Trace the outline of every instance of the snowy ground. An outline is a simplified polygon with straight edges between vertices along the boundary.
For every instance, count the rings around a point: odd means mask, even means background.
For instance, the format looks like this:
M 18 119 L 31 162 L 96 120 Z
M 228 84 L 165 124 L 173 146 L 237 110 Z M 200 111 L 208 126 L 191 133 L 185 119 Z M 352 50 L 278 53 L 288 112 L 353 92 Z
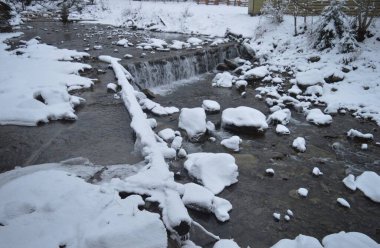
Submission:
M 41 165 L 0 174 L 0 196 L 5 200 L 0 203 L 0 239 L 10 247 L 27 246 L 118 247 L 122 244 L 137 247 L 167 247 L 166 229 L 177 240 L 188 234 L 191 225 L 198 228 L 214 241 L 221 238 L 202 228 L 189 213 L 189 208 L 213 213 L 217 220 L 224 222 L 230 219 L 230 212 L 235 206 L 221 196 L 226 186 L 233 192 L 233 184 L 239 184 L 239 165 L 246 172 L 248 162 L 250 173 L 258 169 L 253 154 L 244 154 L 245 149 L 253 153 L 252 144 L 256 145 L 257 153 L 268 152 L 266 139 L 260 143 L 247 136 L 229 136 L 214 125 L 206 113 L 203 99 L 195 106 L 183 106 L 174 127 L 171 116 L 168 126 L 160 132 L 155 131 L 158 122 L 170 115 L 178 116 L 179 109 L 162 102 L 149 100 L 144 94 L 134 89 L 131 83 L 133 77 L 121 64 L 120 60 L 107 55 L 97 58 L 111 67 L 118 81 L 109 87 L 119 92 L 114 97 L 121 97 L 131 117 L 131 126 L 136 135 L 136 147 L 146 162 L 126 171 L 123 166 L 109 166 L 107 173 L 81 159 L 59 164 Z M 220 117 L 222 129 L 232 125 L 238 129 L 253 127 L 274 136 L 272 124 L 281 123 L 279 133 L 289 133 L 286 124 L 292 130 L 290 137 L 281 136 L 283 143 L 270 144 L 270 151 L 277 146 L 285 146 L 293 164 L 311 163 L 334 164 L 329 159 L 318 156 L 332 157 L 333 152 L 316 149 L 315 129 L 302 123 L 306 121 L 318 126 L 334 125 L 334 114 L 349 112 L 357 118 L 370 119 L 380 126 L 379 43 L 376 39 L 380 33 L 374 29 L 375 36 L 366 40 L 358 54 L 338 55 L 334 49 L 328 53 L 312 50 L 305 35 L 293 37 L 290 16 L 279 26 L 275 26 L 263 18 L 246 16 L 246 7 L 208 6 L 185 3 L 155 3 L 109 0 L 102 6 L 90 6 L 81 17 L 85 19 L 96 18 L 97 22 L 115 25 L 126 25 L 128 17 L 133 16 L 136 26 L 158 30 L 223 36 L 227 29 L 251 38 L 244 43 L 258 59 L 255 64 L 242 60 L 236 60 L 240 70 L 216 75 L 213 86 L 225 87 L 225 96 L 218 99 L 229 103 L 216 107 L 223 113 Z M 59 49 L 41 43 L 35 39 L 26 42 L 16 51 L 6 51 L 5 39 L 19 34 L 5 34 L 0 36 L 0 60 L 10 62 L 1 64 L 0 103 L 6 107 L 1 110 L 1 124 L 33 125 L 58 119 L 76 119 L 73 108 L 84 100 L 68 93 L 69 91 L 89 87 L 94 83 L 89 79 L 79 76 L 78 72 L 91 66 L 71 61 L 89 55 L 81 52 Z M 266 159 L 275 170 L 260 168 L 268 176 L 255 179 L 255 184 L 273 177 L 281 182 L 292 179 L 290 197 L 304 209 L 319 204 L 333 210 L 363 211 L 357 198 L 340 189 L 329 189 L 323 182 L 325 176 L 327 185 L 334 181 L 353 190 L 357 188 L 373 201 L 369 204 L 371 213 L 377 213 L 372 204 L 380 202 L 379 175 L 375 172 L 351 169 L 357 176 L 342 177 L 342 168 L 323 168 L 324 172 L 337 173 L 330 177 L 315 170 L 304 173 L 305 167 L 287 174 L 287 159 Z M 380 247 L 376 242 L 364 234 L 343 232 L 327 236 L 321 240 L 324 247 L 337 247 L 343 243 L 353 247 Z M 337 155 L 342 142 L 348 143 L 353 139 L 364 139 L 360 149 L 367 150 L 369 143 L 371 159 L 376 156 L 377 148 L 372 134 L 351 130 L 346 134 L 340 130 L 338 142 L 329 144 Z M 316 238 L 299 236 L 293 240 L 282 240 L 273 247 L 323 247 Z M 278 224 L 293 223 L 293 211 L 287 210 L 283 220 L 287 202 L 277 202 L 276 211 L 265 220 Z M 182 158 L 184 166 L 194 182 L 179 182 L 175 178 L 183 176 L 170 170 Z M 230 92 L 237 83 L 244 88 L 249 80 L 260 80 L 260 89 L 249 89 L 240 96 Z M 214 147 L 223 145 L 237 152 L 242 148 L 243 154 L 232 155 L 224 153 L 203 152 L 210 144 Z M 165 41 L 151 39 L 146 43 L 136 44 L 145 50 L 166 49 Z M 158 203 L 162 216 L 140 208 L 153 202 Z M 231 240 L 221 240 L 213 247 L 233 247 L 237 245 Z M 259 108 L 235 106 L 245 102 L 254 103 L 263 99 Z M 280 192 L 270 187 L 260 198 L 272 197 Z M 194 47 L 201 45 L 202 41 L 194 37 L 185 42 Z M 356 60 L 347 66 L 342 62 L 354 55 Z M 261 216 L 267 209 L 254 209 L 253 214 Z M 205 140 L 203 148 L 190 142 Z M 243 179 L 251 181 L 260 174 L 255 173 Z M 100 182 L 94 185 L 91 180 L 100 174 Z M 184 247 L 192 247 L 192 241 L 181 242 Z M 187 100 L 192 96 L 178 99 L 177 105 Z M 335 76 L 341 81 L 333 83 L 328 81 Z M 245 201 L 242 197 L 237 203 L 240 208 Z M 320 57 L 315 63 L 308 60 L 312 57 Z M 264 102 L 271 108 L 264 111 L 262 107 Z M 352 216 L 357 219 L 360 213 L 352 211 Z M 295 212 L 306 219 L 304 211 Z M 365 168 L 375 168 L 374 161 Z M 305 132 L 309 127 L 312 138 Z M 328 197 L 321 195 L 321 191 L 328 193 Z M 324 201 L 333 199 L 333 205 Z M 94 50 L 102 50 L 99 44 Z M 348 212 L 338 212 L 345 216 Z M 322 105 L 325 113 L 319 110 Z M 299 121 L 300 115 L 305 121 Z

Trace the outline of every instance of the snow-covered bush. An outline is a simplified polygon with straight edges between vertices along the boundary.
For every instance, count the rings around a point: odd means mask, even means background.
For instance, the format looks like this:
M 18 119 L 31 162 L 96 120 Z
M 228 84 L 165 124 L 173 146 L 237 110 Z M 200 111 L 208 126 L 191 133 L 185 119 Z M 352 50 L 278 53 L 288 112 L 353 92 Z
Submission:
M 370 26 L 374 18 L 376 11 L 375 4 L 376 0 L 354 0 L 353 2 L 355 6 L 356 14 L 355 20 L 353 25 L 356 32 L 356 39 L 360 42 L 364 40 L 367 32 L 367 30 Z
M 347 17 L 343 10 L 345 4 L 345 0 L 332 0 L 329 5 L 324 9 L 318 22 L 317 27 L 313 33 L 314 38 L 313 43 L 313 47 L 319 50 L 323 50 L 329 48 L 337 47 L 341 53 L 346 53 L 353 52 L 357 51 L 359 46 L 354 36 Z
M 262 14 L 263 14 L 273 21 L 273 23 L 279 23 L 283 22 L 283 19 L 284 13 L 287 9 L 288 0 L 266 0 L 261 10 Z

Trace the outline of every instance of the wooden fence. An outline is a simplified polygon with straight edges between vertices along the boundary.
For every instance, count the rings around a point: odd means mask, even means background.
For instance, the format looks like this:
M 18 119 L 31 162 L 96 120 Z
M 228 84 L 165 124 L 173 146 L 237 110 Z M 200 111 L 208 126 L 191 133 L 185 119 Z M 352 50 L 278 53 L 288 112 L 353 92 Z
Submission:
M 248 0 L 196 0 L 194 1 L 198 4 L 215 5 L 219 5 L 221 4 L 235 6 L 247 7 L 248 5 Z

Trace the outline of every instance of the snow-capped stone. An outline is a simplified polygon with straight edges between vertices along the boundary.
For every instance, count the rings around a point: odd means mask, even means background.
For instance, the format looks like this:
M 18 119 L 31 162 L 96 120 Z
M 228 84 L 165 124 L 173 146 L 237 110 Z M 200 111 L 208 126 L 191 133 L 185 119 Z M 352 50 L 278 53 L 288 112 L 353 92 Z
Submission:
M 281 124 L 277 124 L 276 129 L 276 133 L 282 135 L 286 135 L 290 134 L 290 130 L 285 126 Z
M 275 220 L 279 221 L 281 218 L 281 214 L 279 213 L 275 213 L 277 212 L 273 213 L 273 216 Z
M 113 83 L 108 83 L 107 85 L 107 89 L 112 90 L 114 92 L 118 91 L 117 90 L 117 85 Z
M 225 109 L 222 113 L 222 127 L 245 131 L 241 129 L 248 129 L 250 131 L 257 131 L 262 132 L 266 130 L 268 126 L 265 115 L 260 111 L 249 107 L 242 106 L 235 108 L 231 108 Z
M 170 128 L 165 128 L 167 129 L 164 129 L 158 132 L 158 136 L 160 137 L 167 142 L 169 142 L 173 140 L 175 136 L 174 130 Z
M 306 150 L 306 142 L 304 138 L 302 137 L 298 137 L 293 141 L 292 146 L 293 148 L 300 152 L 305 152 Z
M 216 128 L 214 123 L 210 121 L 207 121 L 206 125 L 206 129 L 210 132 L 214 132 Z
M 244 73 L 244 79 L 247 80 L 251 80 L 264 78 L 265 76 L 269 74 L 269 72 L 266 66 L 261 66 L 249 70 Z
M 226 88 L 232 87 L 232 82 L 234 78 L 235 77 L 228 72 L 228 71 L 224 71 L 226 72 L 216 74 L 216 75 L 212 81 L 212 86 L 221 87 L 228 87 Z
M 293 214 L 292 210 L 288 209 L 287 212 L 288 215 L 292 217 L 294 217 L 294 212 Z
M 181 136 L 175 136 L 171 144 L 171 148 L 176 149 L 174 150 L 179 150 L 181 148 L 183 139 Z
M 342 248 L 340 247 L 349 248 L 378 248 L 380 245 L 365 234 L 356 232 L 350 232 L 346 233 L 342 231 L 342 232 L 337 233 L 326 236 L 322 239 L 322 243 L 325 248 Z
M 313 237 L 307 236 L 300 234 L 293 240 L 287 239 L 283 239 L 278 242 L 273 246 L 270 248 L 323 248 L 319 241 L 315 238 Z
M 272 82 L 276 84 L 284 83 L 283 82 L 283 80 L 281 79 L 282 78 L 276 77 L 272 79 Z
M 302 91 L 297 85 L 293 85 L 289 90 L 288 88 L 288 92 L 291 94 L 298 95 L 302 93 Z
M 317 176 L 323 175 L 323 174 L 318 167 L 314 167 L 312 171 L 312 173 L 313 175 L 319 177 Z
M 203 108 L 182 108 L 181 111 L 179 118 L 179 128 L 185 130 L 188 136 L 191 141 L 198 141 L 205 133 L 207 129 L 206 128 L 206 116 L 205 112 Z
M 211 137 L 210 136 L 209 141 L 214 142 L 216 141 L 216 138 L 215 137 Z
M 344 178 L 342 182 L 344 183 L 346 187 L 354 191 L 358 188 L 357 187 L 355 181 L 355 176 L 351 174 L 350 174 L 345 178 Z
M 269 109 L 271 113 L 273 113 L 282 109 L 279 105 L 275 105 L 275 106 L 269 108 L 271 109 Z
M 373 139 L 373 135 L 369 133 L 365 134 L 363 134 L 363 133 L 359 131 L 354 129 L 350 129 L 347 133 L 347 136 L 351 138 L 357 138 L 367 140 L 371 140 Z
M 308 190 L 305 188 L 299 188 L 297 191 L 299 195 L 303 197 L 307 197 L 308 193 Z
M 216 194 L 220 193 L 225 187 L 237 182 L 238 172 L 238 168 L 235 162 L 234 157 L 229 154 L 225 153 L 194 153 L 188 155 L 186 160 L 184 166 L 191 176 L 195 178 L 213 193 Z
M 241 140 L 239 136 L 232 136 L 231 138 L 225 139 L 221 141 L 221 145 L 225 146 L 227 148 L 232 150 L 236 152 L 238 152 L 240 149 L 239 145 L 242 143 L 242 138 Z
M 363 143 L 362 145 L 361 143 L 361 149 L 363 150 L 367 150 L 368 148 L 368 144 Z
M 285 215 L 284 218 L 286 221 L 290 221 L 290 217 L 287 215 Z
M 238 80 L 235 82 L 235 87 L 240 90 L 244 90 L 248 84 L 249 83 L 245 80 L 240 80 L 242 79 Z
M 342 206 L 348 208 L 350 208 L 350 204 L 343 198 L 337 198 L 337 202 Z
M 104 48 L 100 45 L 96 45 L 94 46 L 93 47 L 94 50 L 100 50 Z
M 218 241 L 214 244 L 213 248 L 240 248 L 237 243 L 232 240 L 226 239 L 222 239 Z
M 118 41 L 117 41 L 116 45 L 121 46 L 125 46 L 125 44 L 128 48 L 128 40 L 126 39 L 122 39 Z
M 128 59 L 133 58 L 133 55 L 129 54 L 125 54 L 123 57 Z
M 149 124 L 149 126 L 153 129 L 157 127 L 157 121 L 153 118 L 147 118 L 147 120 Z
M 194 46 L 198 46 L 202 44 L 204 42 L 200 39 L 195 37 L 191 37 L 187 39 L 187 43 L 188 43 Z
M 288 109 L 282 109 L 276 111 L 270 115 L 268 117 L 267 121 L 268 123 L 272 123 L 272 122 L 277 124 L 278 123 L 284 125 L 288 124 L 290 120 L 291 116 L 291 111 Z
M 272 168 L 268 168 L 268 170 L 267 168 L 265 172 L 267 172 L 265 173 L 272 176 L 276 173 L 275 172 Z
M 296 75 L 296 79 L 298 86 L 306 87 L 318 84 L 322 84 L 324 81 L 320 71 L 316 69 L 312 69 L 304 72 L 298 72 Z
M 207 112 L 218 112 L 220 111 L 220 107 L 219 103 L 213 100 L 204 100 L 202 103 L 202 108 Z
M 361 174 L 361 175 L 356 177 L 355 183 L 358 189 L 360 189 L 364 194 L 365 195 L 373 201 L 380 203 L 380 177 L 377 173 L 370 171 L 366 171 Z
M 317 85 L 315 85 L 311 86 L 307 87 L 307 88 L 304 94 L 307 95 L 322 96 L 323 94 L 323 88 L 321 86 Z
M 182 148 L 180 149 L 179 149 L 178 153 L 178 157 L 181 158 L 186 158 L 187 156 L 187 152 Z
M 307 112 L 306 120 L 314 124 L 319 125 L 324 125 L 331 124 L 332 120 L 332 118 L 330 115 L 326 114 L 324 114 L 320 109 L 314 108 L 316 109 L 312 109 Z

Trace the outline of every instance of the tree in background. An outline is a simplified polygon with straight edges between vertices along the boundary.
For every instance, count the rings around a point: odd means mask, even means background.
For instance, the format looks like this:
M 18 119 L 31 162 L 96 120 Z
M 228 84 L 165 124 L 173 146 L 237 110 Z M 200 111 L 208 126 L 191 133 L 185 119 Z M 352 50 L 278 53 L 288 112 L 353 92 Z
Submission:
M 261 13 L 271 19 L 273 23 L 279 24 L 279 23 L 283 22 L 283 18 L 284 14 L 287 9 L 288 1 L 286 0 L 267 0 L 264 4 L 261 10 Z
M 321 14 L 321 18 L 317 24 L 317 26 L 313 35 L 314 36 L 313 47 L 319 50 L 323 50 L 329 48 L 334 48 L 336 45 L 341 53 L 346 53 L 353 52 L 357 50 L 359 46 L 354 36 L 353 31 L 349 22 L 347 15 L 343 11 L 345 1 L 341 0 L 332 0 L 329 6 L 325 7 L 325 8 Z
M 353 0 L 354 4 L 355 4 L 356 14 L 355 20 L 353 25 L 355 30 L 356 30 L 356 39 L 360 42 L 362 42 L 365 38 L 367 31 L 373 20 L 375 13 L 376 8 L 375 7 L 376 1 L 374 0 Z

